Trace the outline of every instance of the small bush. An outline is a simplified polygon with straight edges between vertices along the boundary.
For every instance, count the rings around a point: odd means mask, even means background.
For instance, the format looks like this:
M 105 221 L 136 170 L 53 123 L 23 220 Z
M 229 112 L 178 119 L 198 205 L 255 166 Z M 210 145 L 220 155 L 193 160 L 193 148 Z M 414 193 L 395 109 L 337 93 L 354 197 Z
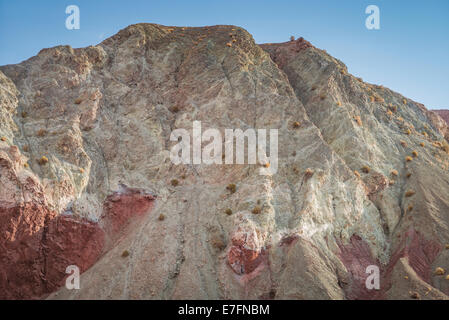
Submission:
M 426 145 L 424 144 L 426 143 L 422 142 L 421 141 L 420 146 L 424 147 Z
M 415 193 L 416 192 L 412 190 L 408 190 L 405 194 L 405 197 L 410 197 L 414 195 Z
M 232 194 L 236 192 L 236 185 L 234 184 L 229 184 L 226 188 L 229 192 L 230 190 L 231 195 Z
M 128 250 L 124 250 L 121 256 L 124 258 L 129 256 L 129 251 Z
M 392 111 L 388 110 L 387 109 L 387 114 L 388 116 L 392 116 L 393 115 Z
M 226 248 L 226 244 L 225 243 L 220 237 L 216 236 L 211 239 L 211 243 L 213 247 L 219 250 L 222 250 Z
M 158 218 L 159 221 L 161 221 L 165 220 L 165 215 L 164 214 L 160 214 Z
M 179 107 L 178 106 L 174 106 L 170 108 L 170 110 L 172 113 L 176 113 L 180 111 Z
M 84 169 L 82 168 L 80 168 L 79 171 L 80 173 L 84 173 Z
M 310 178 L 314 173 L 314 170 L 310 169 L 312 168 L 308 168 L 304 171 L 306 172 L 304 173 L 306 178 Z
M 227 43 L 226 44 L 227 47 L 232 47 L 232 43 L 229 42 Z
M 27 168 L 29 167 L 28 163 L 24 163 L 24 167 Z
M 23 111 L 21 114 L 22 118 L 26 118 L 28 114 L 26 113 L 28 112 Z
M 317 88 L 316 84 L 315 86 L 314 84 L 311 88 L 312 91 L 316 90 Z
M 360 173 L 356 170 L 355 169 L 354 173 L 359 179 L 361 177 Z
M 394 185 L 395 184 L 395 180 L 390 180 L 389 183 L 389 185 Z
M 361 170 L 363 171 L 361 172 L 368 173 L 370 172 L 370 167 L 366 165 L 364 166 L 363 166 Z
M 261 212 L 261 208 L 260 206 L 256 206 L 256 208 L 255 206 L 251 212 L 254 214 L 260 214 Z
M 46 165 L 44 164 L 48 163 L 49 160 L 48 159 L 46 156 L 42 156 L 38 161 L 39 164 L 42 165 Z
M 422 134 L 423 136 L 428 137 L 428 136 L 427 132 L 423 131 Z
M 403 147 L 407 147 L 407 143 L 405 141 L 401 140 L 400 143 Z
M 417 292 L 415 291 L 410 293 L 410 297 L 413 299 L 415 299 L 419 300 L 420 298 L 420 294 Z
M 404 105 L 407 104 L 407 101 L 404 97 L 403 102 Z
M 407 178 L 410 178 L 412 174 L 413 173 L 408 172 L 406 175 Z
M 413 150 L 412 153 L 413 157 L 418 157 L 418 152 L 415 150 Z
M 184 179 L 182 180 L 186 179 L 186 175 L 184 173 L 182 176 L 181 174 L 181 179 Z
M 232 215 L 232 213 L 233 213 L 231 209 L 229 209 L 229 208 L 225 210 L 225 213 L 228 215 Z
M 341 108 L 342 105 L 343 104 L 339 101 L 337 101 L 337 106 L 340 106 Z
M 411 212 L 413 209 L 413 205 L 409 205 L 407 208 L 407 212 Z
M 175 187 L 179 185 L 179 181 L 177 179 L 173 179 L 172 181 L 171 179 L 171 185 Z
M 443 275 L 445 274 L 445 270 L 443 268 L 439 267 L 438 266 L 435 270 L 435 275 Z
M 393 171 L 392 169 L 390 173 L 392 174 L 390 175 L 397 176 L 398 176 L 398 171 L 393 169 Z
M 3 136 L 3 137 L 0 138 L 1 141 L 5 142 L 7 139 L 7 138 Z
M 29 150 L 29 146 L 28 145 L 24 145 L 23 147 L 23 151 L 26 152 L 30 151 Z
M 326 98 L 326 94 L 322 93 L 321 95 L 320 93 L 320 100 L 325 100 Z
M 82 100 L 81 98 L 76 98 L 78 99 L 75 99 L 74 103 L 78 105 L 79 104 L 83 101 Z
M 296 121 L 293 123 L 293 127 L 295 128 L 299 128 L 301 124 L 299 123 L 301 122 Z
M 266 163 L 263 164 L 263 165 L 265 168 L 269 168 L 270 167 L 270 163 L 268 162 Z
M 405 159 L 407 163 L 408 162 L 409 162 L 413 160 L 412 157 L 408 156 L 407 155 Z
M 37 131 L 36 136 L 41 137 L 45 136 L 47 133 L 48 132 L 44 129 L 41 129 Z

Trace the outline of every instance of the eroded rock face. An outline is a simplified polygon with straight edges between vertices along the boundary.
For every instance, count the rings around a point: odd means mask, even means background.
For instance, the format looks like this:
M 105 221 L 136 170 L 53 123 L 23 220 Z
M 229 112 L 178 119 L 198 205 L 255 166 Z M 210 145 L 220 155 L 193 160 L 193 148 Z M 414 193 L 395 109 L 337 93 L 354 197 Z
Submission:
M 0 288 L 4 298 L 44 298 L 53 291 L 49 298 L 96 299 L 391 299 L 407 297 L 406 290 L 433 290 L 432 298 L 448 298 L 444 278 L 431 273 L 436 266 L 449 270 L 446 246 L 449 241 L 449 186 L 447 138 L 448 127 L 439 115 L 389 89 L 365 83 L 349 74 L 344 64 L 301 38 L 287 43 L 256 45 L 246 30 L 231 26 L 179 28 L 148 24 L 132 25 L 96 46 L 78 49 L 62 46 L 43 50 L 36 56 L 20 64 L 0 67 L 0 169 L 0 219 L 1 223 Z M 260 165 L 174 165 L 170 159 L 170 133 L 178 127 L 191 131 L 193 120 L 201 121 L 203 132 L 208 128 L 227 129 L 278 129 L 280 166 L 275 174 L 259 175 Z M 70 291 L 63 287 L 66 266 L 76 264 L 82 269 L 81 289 Z M 378 265 L 381 271 L 381 290 L 374 292 L 364 287 L 368 265 Z M 235 183 L 235 192 L 226 187 Z

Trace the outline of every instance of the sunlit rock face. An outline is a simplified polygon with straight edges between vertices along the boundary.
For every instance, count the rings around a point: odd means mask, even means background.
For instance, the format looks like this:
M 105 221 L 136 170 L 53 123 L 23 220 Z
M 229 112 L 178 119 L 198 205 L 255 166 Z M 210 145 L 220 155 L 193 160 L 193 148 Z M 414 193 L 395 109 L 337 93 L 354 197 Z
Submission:
M 131 25 L 98 45 L 79 49 L 63 46 L 42 50 L 38 55 L 19 64 L 0 67 L 0 298 L 14 299 L 409 299 L 411 292 L 419 292 L 422 299 L 447 299 L 449 292 L 449 281 L 434 272 L 437 267 L 449 270 L 449 167 L 448 126 L 441 117 L 415 102 L 381 86 L 368 84 L 348 73 L 345 65 L 302 38 L 281 44 L 256 45 L 248 32 L 232 25 L 195 28 L 168 27 L 152 24 Z M 262 164 L 173 164 L 170 157 L 172 130 L 182 128 L 191 131 L 193 121 L 201 121 L 203 131 L 213 127 L 223 134 L 225 129 L 276 129 L 278 133 L 278 167 L 276 173 L 261 175 Z M 69 290 L 64 287 L 68 265 L 77 265 L 82 273 L 79 290 Z M 380 289 L 366 288 L 367 266 L 379 267 Z

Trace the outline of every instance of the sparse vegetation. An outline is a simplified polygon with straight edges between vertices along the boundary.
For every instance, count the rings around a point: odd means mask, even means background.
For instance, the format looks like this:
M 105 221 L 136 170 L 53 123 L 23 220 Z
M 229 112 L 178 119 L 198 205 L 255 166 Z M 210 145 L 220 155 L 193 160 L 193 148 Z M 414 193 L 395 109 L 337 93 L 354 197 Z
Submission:
M 30 151 L 29 150 L 29 146 L 28 145 L 24 145 L 23 147 L 23 151 L 26 152 Z
M 403 102 L 404 105 L 407 104 L 407 101 L 404 97 Z
M 173 179 L 172 181 L 171 179 L 171 185 L 175 187 L 179 185 L 179 181 L 177 179 Z
M 174 106 L 170 108 L 170 110 L 172 113 L 176 113 L 180 111 L 180 108 L 178 106 Z
M 361 177 L 360 173 L 356 170 L 354 170 L 354 174 L 359 178 Z
M 80 173 L 84 173 L 84 169 L 82 168 L 80 168 L 79 171 Z
M 412 153 L 413 157 L 418 157 L 418 152 L 415 150 L 413 150 Z
M 418 292 L 414 291 L 415 292 L 410 292 L 410 296 L 411 298 L 419 300 L 420 298 L 420 294 Z
M 414 195 L 415 193 L 415 191 L 411 190 L 407 190 L 409 191 L 405 192 L 405 197 L 410 197 Z
M 261 208 L 260 206 L 256 206 L 256 208 L 255 206 L 251 212 L 254 214 L 260 214 L 261 212 Z
M 83 101 L 82 100 L 81 98 L 76 98 L 78 99 L 75 99 L 74 103 L 78 105 L 79 104 Z
M 0 140 L 4 142 L 8 139 L 6 137 L 2 136 L 0 139 Z
M 435 275 L 443 275 L 445 274 L 445 270 L 443 268 L 439 267 L 438 266 L 435 270 Z
M 266 168 L 269 168 L 270 167 L 270 163 L 268 162 L 267 162 L 262 165 Z
M 226 43 L 227 48 L 228 47 L 232 47 L 232 43 L 231 42 L 227 42 L 229 43 Z
M 426 145 L 424 144 L 426 143 L 422 142 L 421 141 L 420 146 L 424 147 Z
M 232 194 L 236 192 L 236 185 L 234 184 L 229 184 L 226 188 L 229 192 L 230 190 L 231 195 Z
M 24 167 L 27 168 L 29 167 L 28 163 L 24 163 Z
M 392 174 L 390 175 L 397 176 L 398 176 L 398 171 L 393 169 L 393 171 L 392 169 L 390 173 Z
M 229 209 L 229 208 L 225 210 L 225 213 L 228 215 L 232 215 L 232 213 L 233 213 L 231 209 Z
M 408 135 L 412 134 L 411 133 L 411 130 L 409 129 L 407 129 L 404 133 Z
M 411 212 L 413 209 L 413 205 L 409 205 L 407 208 L 407 212 Z
M 413 160 L 411 156 L 406 156 L 405 160 L 407 161 L 405 162 L 409 162 Z
M 21 114 L 22 118 L 26 118 L 28 114 L 26 114 L 28 113 L 24 111 L 23 110 Z
M 165 220 L 165 215 L 164 214 L 160 214 L 158 218 L 159 221 L 161 221 Z
M 366 174 L 370 172 L 370 167 L 366 165 L 365 165 L 361 168 L 362 172 L 366 173 Z
M 317 88 L 316 84 L 315 86 L 314 84 L 311 88 L 312 91 L 316 90 Z
M 310 178 L 314 173 L 314 170 L 310 169 L 312 168 L 307 168 L 304 173 L 306 178 Z
M 407 172 L 406 177 L 409 178 L 411 177 L 412 173 L 411 172 Z
M 47 162 L 48 164 L 48 158 L 46 156 L 42 156 L 37 162 L 42 166 L 46 164 Z
M 341 108 L 342 105 L 343 104 L 339 101 L 337 101 L 337 106 L 340 106 Z
M 301 124 L 299 123 L 301 122 L 296 121 L 293 123 L 293 127 L 295 128 L 299 128 Z
M 121 256 L 124 258 L 129 256 L 129 251 L 127 250 L 125 250 L 123 251 Z
M 325 93 L 321 93 L 320 96 L 320 100 L 325 100 L 326 98 L 326 94 Z
M 400 143 L 403 147 L 407 147 L 407 143 L 405 141 L 401 140 Z
M 47 130 L 41 128 L 41 129 L 38 130 L 36 134 L 36 136 L 41 137 L 45 136 L 47 134 Z

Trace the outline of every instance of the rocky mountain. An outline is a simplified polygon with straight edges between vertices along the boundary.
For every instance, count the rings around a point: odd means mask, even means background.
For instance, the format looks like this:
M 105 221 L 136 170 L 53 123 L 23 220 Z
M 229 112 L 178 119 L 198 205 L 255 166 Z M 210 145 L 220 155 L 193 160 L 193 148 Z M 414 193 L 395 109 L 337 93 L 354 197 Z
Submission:
M 21 64 L 0 66 L 0 298 L 13 299 L 414 299 L 449 299 L 449 128 L 442 118 L 422 105 L 384 87 L 368 84 L 348 73 L 345 64 L 301 38 L 287 43 L 257 45 L 249 33 L 235 26 L 169 27 L 153 24 L 136 24 L 125 29 L 96 46 L 76 49 L 64 45 L 44 50 Z M 178 128 L 191 129 L 194 120 L 201 121 L 202 129 L 278 129 L 278 172 L 261 176 L 261 164 L 172 164 L 170 132 Z M 76 264 L 82 273 L 80 290 L 65 289 L 66 267 Z M 380 269 L 380 289 L 368 289 L 365 284 L 369 265 Z
M 439 115 L 439 116 L 445 120 L 448 125 L 449 123 L 449 110 L 441 109 L 439 110 L 435 110 L 433 111 Z

